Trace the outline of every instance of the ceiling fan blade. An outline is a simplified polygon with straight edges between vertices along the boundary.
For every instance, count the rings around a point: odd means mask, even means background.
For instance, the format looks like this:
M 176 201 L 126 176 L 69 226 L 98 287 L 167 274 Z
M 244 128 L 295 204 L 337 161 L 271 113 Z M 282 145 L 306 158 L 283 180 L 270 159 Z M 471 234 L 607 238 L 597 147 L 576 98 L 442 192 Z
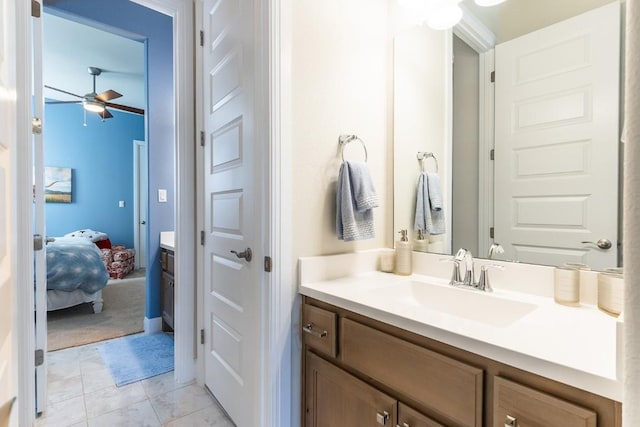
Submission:
M 120 110 L 137 114 L 144 115 L 145 112 L 144 109 L 128 106 L 120 104 L 116 104 L 108 102 L 106 102 L 105 105 L 112 108 Z
M 103 120 L 108 119 L 113 117 L 113 116 L 107 109 L 103 109 L 105 110 L 101 113 L 97 113 Z
M 82 103 L 81 99 L 76 101 L 45 101 L 45 104 L 75 104 Z
M 50 86 L 46 85 L 43 86 L 48 89 L 49 89 L 62 93 L 80 98 L 83 98 L 83 96 L 72 93 L 67 91 Z
M 123 96 L 123 95 L 113 90 L 108 90 L 99 94 L 95 97 L 97 101 L 98 100 L 104 102 L 121 97 Z

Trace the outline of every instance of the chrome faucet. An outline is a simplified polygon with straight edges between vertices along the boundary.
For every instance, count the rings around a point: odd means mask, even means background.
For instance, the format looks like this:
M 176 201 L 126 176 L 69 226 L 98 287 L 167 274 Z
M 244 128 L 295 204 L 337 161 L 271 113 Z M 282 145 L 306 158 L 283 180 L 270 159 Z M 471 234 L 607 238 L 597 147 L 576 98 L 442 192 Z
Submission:
M 449 284 L 455 286 L 465 286 L 486 292 L 492 292 L 487 271 L 490 268 L 504 269 L 504 266 L 493 264 L 486 264 L 481 267 L 481 272 L 479 281 L 476 283 L 475 278 L 473 257 L 471 252 L 464 248 L 462 248 L 457 251 L 456 255 L 447 261 L 453 262 L 454 265 L 451 279 Z M 464 276 L 462 275 L 461 268 L 464 265 Z

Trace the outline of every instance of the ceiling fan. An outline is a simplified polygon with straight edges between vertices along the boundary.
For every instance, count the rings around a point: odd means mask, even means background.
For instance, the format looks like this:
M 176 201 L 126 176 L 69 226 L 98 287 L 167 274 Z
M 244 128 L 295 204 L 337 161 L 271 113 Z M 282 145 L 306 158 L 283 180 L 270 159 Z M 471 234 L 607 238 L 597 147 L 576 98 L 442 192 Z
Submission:
M 107 107 L 137 114 L 144 115 L 144 110 L 139 108 L 108 102 L 124 95 L 110 89 L 98 94 L 96 92 L 96 77 L 100 75 L 103 70 L 97 67 L 88 67 L 88 73 L 93 77 L 93 88 L 92 92 L 82 95 L 75 94 L 61 89 L 46 85 L 43 87 L 78 98 L 78 100 L 72 101 L 47 101 L 46 104 L 59 104 L 82 103 L 84 110 L 98 114 L 104 120 L 114 117 L 107 108 Z

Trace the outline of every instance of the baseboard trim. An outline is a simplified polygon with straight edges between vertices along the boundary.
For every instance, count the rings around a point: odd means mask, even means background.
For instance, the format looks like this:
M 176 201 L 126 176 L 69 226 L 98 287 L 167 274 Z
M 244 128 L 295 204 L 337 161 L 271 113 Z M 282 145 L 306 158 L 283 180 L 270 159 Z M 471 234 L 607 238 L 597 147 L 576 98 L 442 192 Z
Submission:
M 150 319 L 146 317 L 145 316 L 144 323 L 144 332 L 145 334 L 149 334 L 159 332 L 163 331 L 162 330 L 162 318 L 158 317 Z

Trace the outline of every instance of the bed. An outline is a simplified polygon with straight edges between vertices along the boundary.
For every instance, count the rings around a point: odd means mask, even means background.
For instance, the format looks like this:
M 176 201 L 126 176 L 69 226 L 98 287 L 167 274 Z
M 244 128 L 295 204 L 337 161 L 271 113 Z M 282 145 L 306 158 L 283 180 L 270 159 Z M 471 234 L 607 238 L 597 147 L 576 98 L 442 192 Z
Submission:
M 54 242 L 48 243 L 46 252 L 47 272 L 47 310 L 51 311 L 70 307 L 84 303 L 92 303 L 94 313 L 101 313 L 103 305 L 102 291 L 110 278 L 102 258 L 102 253 L 94 241 L 95 236 L 90 237 L 81 235 L 69 235 L 62 237 L 57 237 Z

